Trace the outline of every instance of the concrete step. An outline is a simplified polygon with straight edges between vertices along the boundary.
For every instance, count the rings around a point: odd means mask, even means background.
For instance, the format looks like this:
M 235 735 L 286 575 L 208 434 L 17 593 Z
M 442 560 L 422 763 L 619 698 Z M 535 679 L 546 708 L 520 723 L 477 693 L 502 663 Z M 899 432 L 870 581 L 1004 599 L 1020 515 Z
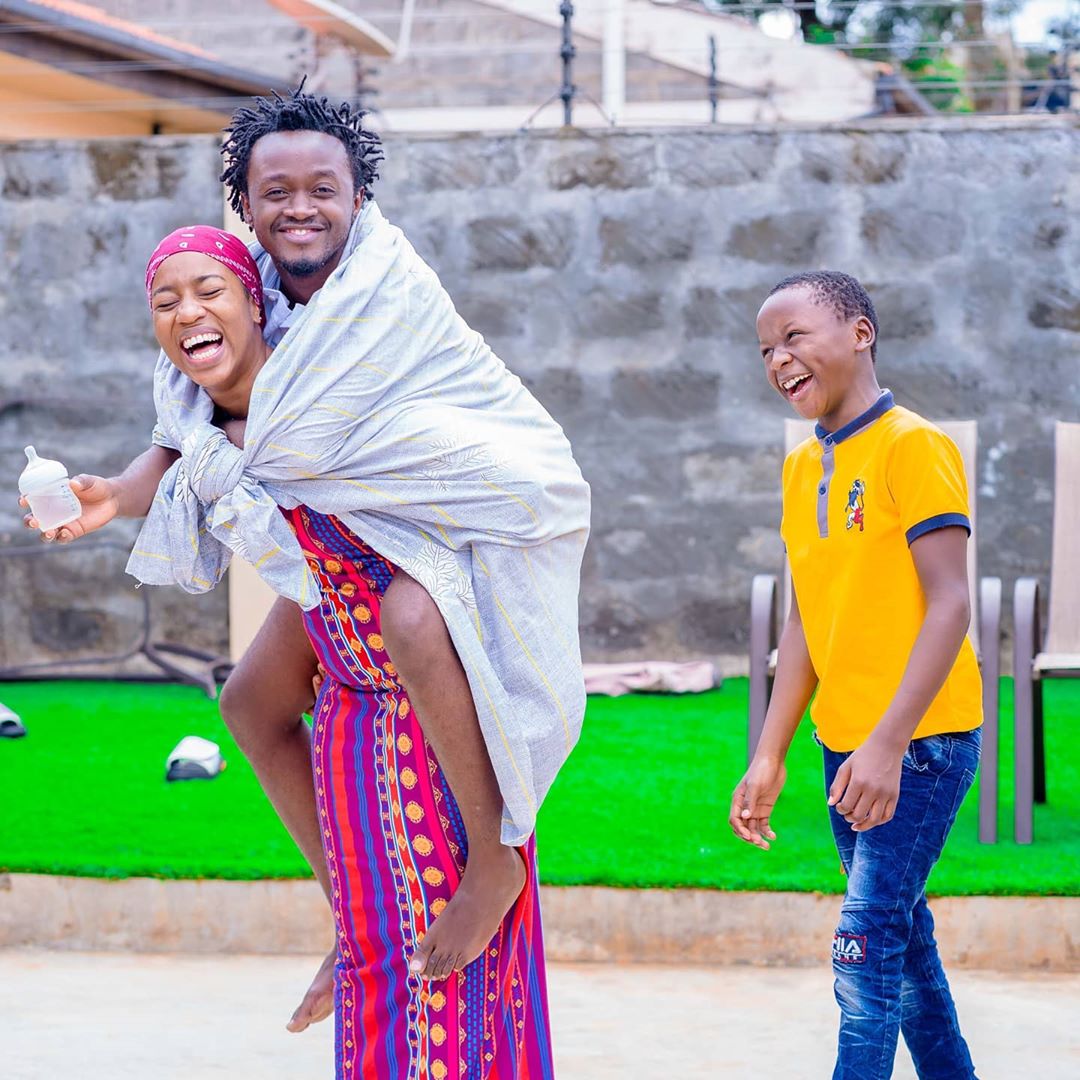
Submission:
M 314 881 L 169 881 L 141 878 L 114 881 L 58 876 L 0 875 L 0 946 L 194 953 L 315 953 L 328 950 L 333 937 L 327 905 Z M 828 955 L 841 898 L 816 894 L 544 887 L 542 897 L 547 953 L 555 961 L 741 964 L 756 965 L 817 965 Z M 932 900 L 941 951 L 947 966 L 1017 971 L 1030 970 L 1080 972 L 1080 897 L 954 897 Z

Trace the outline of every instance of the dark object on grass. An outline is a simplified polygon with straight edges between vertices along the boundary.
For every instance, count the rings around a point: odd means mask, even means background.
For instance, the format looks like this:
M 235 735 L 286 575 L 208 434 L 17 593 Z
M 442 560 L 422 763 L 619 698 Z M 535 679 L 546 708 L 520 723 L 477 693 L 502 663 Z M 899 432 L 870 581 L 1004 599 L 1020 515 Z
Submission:
M 0 737 L 7 738 L 17 738 L 24 737 L 27 733 L 26 729 L 18 716 L 8 711 L 0 711 Z
M 178 761 L 170 764 L 166 776 L 166 781 L 173 781 L 197 779 L 214 779 L 219 773 L 209 771 L 203 764 L 193 761 Z
M 167 760 L 166 781 L 173 781 L 199 779 L 214 779 L 226 766 L 217 744 L 197 736 L 185 736 L 172 752 Z

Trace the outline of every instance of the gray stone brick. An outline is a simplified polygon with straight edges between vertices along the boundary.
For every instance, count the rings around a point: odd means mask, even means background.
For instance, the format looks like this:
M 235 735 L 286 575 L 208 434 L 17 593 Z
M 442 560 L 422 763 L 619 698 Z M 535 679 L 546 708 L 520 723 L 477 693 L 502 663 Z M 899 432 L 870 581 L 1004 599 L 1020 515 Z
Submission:
M 878 208 L 869 210 L 863 217 L 861 235 L 869 255 L 893 259 L 927 260 L 942 258 L 959 252 L 966 236 L 967 226 L 964 216 L 951 211 L 930 209 L 917 203 L 893 208 Z
M 927 286 L 898 284 L 867 284 L 879 319 L 882 341 L 889 341 L 925 337 L 935 330 L 934 296 Z
M 800 147 L 798 155 L 786 173 L 786 183 L 797 184 L 808 179 L 822 184 L 845 184 L 874 185 L 894 182 L 900 179 L 906 167 L 907 157 L 902 137 L 879 134 L 822 133 L 812 146 Z
M 563 418 L 580 415 L 588 408 L 585 381 L 580 372 L 570 368 L 548 368 L 538 375 L 524 378 L 529 389 L 553 416 Z
M 87 144 L 90 165 L 100 193 L 116 201 L 129 202 L 160 198 L 168 199 L 176 196 L 192 168 L 201 164 L 219 168 L 220 162 L 209 156 L 204 147 L 200 147 L 202 161 L 192 161 L 169 146 L 158 147 L 151 141 L 144 142 L 104 140 L 98 143 Z
M 483 217 L 469 223 L 470 267 L 479 270 L 525 270 L 535 267 L 565 268 L 571 257 L 574 244 L 574 221 L 568 214 L 550 213 L 532 221 L 516 217 Z
M 695 286 L 690 289 L 683 311 L 687 337 L 692 339 L 705 338 L 718 338 L 732 340 L 746 339 L 753 343 L 756 314 L 775 281 L 750 288 L 735 288 L 719 289 L 707 286 Z
M 521 164 L 519 154 L 520 137 L 494 137 L 487 140 L 468 139 L 424 142 L 416 145 L 412 158 L 407 187 L 424 192 L 446 191 L 479 193 L 489 188 L 506 186 L 515 183 L 521 177 Z
M 821 237 L 829 225 L 826 219 L 816 214 L 802 211 L 770 214 L 735 226 L 730 237 L 729 248 L 735 254 L 750 261 L 784 265 L 792 271 L 811 267 L 815 262 Z
M 1028 307 L 1028 319 L 1032 325 L 1041 329 L 1061 329 L 1080 334 L 1080 293 L 1070 291 L 1057 286 L 1051 286 L 1031 300 Z
M 518 337 L 523 333 L 526 325 L 525 312 L 520 304 L 511 303 L 506 296 L 493 291 L 473 291 L 459 293 L 455 299 L 457 310 L 471 327 L 487 338 Z
M 66 195 L 70 189 L 72 164 L 69 155 L 64 152 L 61 144 L 16 144 L 0 157 L 0 197 L 7 201 L 46 200 Z
M 614 292 L 604 288 L 595 288 L 582 297 L 580 308 L 571 315 L 579 334 L 585 338 L 596 339 L 630 337 L 652 330 L 662 329 L 665 325 L 664 309 L 662 294 L 657 291 Z
M 587 135 L 584 146 L 561 145 L 548 164 L 547 171 L 548 181 L 551 187 L 560 191 L 581 187 L 619 190 L 646 187 L 655 182 L 656 164 L 655 144 L 652 139 L 620 137 L 606 139 Z
M 728 187 L 759 182 L 765 178 L 773 167 L 780 141 L 776 135 L 751 134 L 725 135 L 718 131 L 714 133 L 670 134 L 662 141 L 661 160 L 672 184 L 690 188 Z
M 678 420 L 714 414 L 717 406 L 721 377 L 715 373 L 683 368 L 675 369 L 623 370 L 616 373 L 612 385 L 612 399 L 616 410 L 625 416 L 633 418 L 653 417 L 671 420 Z
M 644 268 L 663 262 L 686 261 L 691 257 L 694 247 L 694 232 L 689 221 L 677 214 L 674 220 L 662 211 L 656 215 L 644 215 L 637 211 L 617 216 L 605 216 L 600 221 L 599 232 L 602 248 L 601 265 L 621 264 Z M 657 199 L 657 210 L 661 209 Z

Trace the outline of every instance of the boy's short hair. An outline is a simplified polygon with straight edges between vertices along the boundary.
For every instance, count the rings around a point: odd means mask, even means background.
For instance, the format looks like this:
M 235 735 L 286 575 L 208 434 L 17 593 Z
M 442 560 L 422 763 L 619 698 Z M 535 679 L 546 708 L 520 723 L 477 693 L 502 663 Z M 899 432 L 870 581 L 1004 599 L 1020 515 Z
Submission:
M 804 287 L 811 290 L 816 301 L 831 306 L 841 319 L 855 319 L 862 316 L 869 320 L 875 331 L 875 340 L 871 347 L 871 359 L 876 362 L 877 341 L 880 331 L 878 319 L 873 303 L 865 289 L 857 279 L 840 271 L 820 270 L 802 272 L 786 277 L 773 287 L 768 296 L 791 288 Z

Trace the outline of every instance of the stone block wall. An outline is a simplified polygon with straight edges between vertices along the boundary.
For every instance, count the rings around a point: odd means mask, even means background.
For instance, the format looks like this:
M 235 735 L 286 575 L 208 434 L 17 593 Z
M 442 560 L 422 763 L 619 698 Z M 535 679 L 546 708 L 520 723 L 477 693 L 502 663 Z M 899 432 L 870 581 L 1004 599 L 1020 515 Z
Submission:
M 1069 119 L 876 122 L 828 128 L 585 132 L 389 139 L 378 201 L 440 275 L 460 309 L 564 425 L 594 492 L 594 534 L 587 554 L 582 599 L 583 644 L 588 658 L 713 657 L 733 671 L 745 663 L 750 578 L 780 565 L 779 482 L 784 405 L 764 382 L 752 320 L 760 302 L 779 277 L 807 266 L 845 269 L 865 281 L 881 314 L 880 377 L 901 402 L 931 417 L 980 419 L 978 506 L 980 571 L 1005 577 L 1048 572 L 1055 419 L 1080 420 L 1080 266 L 1078 129 Z M 90 469 L 116 468 L 142 445 L 149 426 L 151 346 L 139 279 L 145 254 L 161 233 L 186 219 L 219 215 L 214 140 L 198 138 L 97 147 L 87 145 L 0 147 L 0 240 L 14 275 L 0 302 L 5 320 L 0 385 L 4 399 L 63 389 L 67 405 L 9 407 L 0 414 L 0 453 L 13 480 L 22 442 L 53 425 Z M 217 641 L 223 633 L 223 597 L 197 601 L 199 633 Z M 174 625 L 186 628 L 193 601 L 178 597 Z M 0 527 L 17 540 L 11 507 L 0 507 Z M 93 388 L 96 411 L 81 403 Z
M 40 554 L 40 542 L 22 528 L 17 489 L 25 445 L 34 444 L 41 455 L 61 458 L 71 471 L 114 475 L 148 445 L 154 418 L 151 386 L 157 351 L 142 279 L 147 259 L 160 237 L 182 224 L 223 220 L 217 148 L 211 138 L 110 140 L 81 143 L 17 143 L 0 146 L 0 252 L 5 272 L 0 294 L 0 608 L 0 667 L 54 660 L 81 660 L 128 653 L 139 641 L 144 601 L 123 569 L 138 523 L 120 521 L 97 535 L 111 545 L 98 551 L 78 544 Z M 227 649 L 227 600 L 224 590 L 199 599 L 171 589 L 150 591 L 154 639 L 194 643 L 213 650 Z M 150 670 L 137 663 L 125 663 L 126 670 Z
M 1045 576 L 1049 567 L 1054 419 L 1080 420 L 1080 134 L 1074 123 L 973 120 L 930 125 L 898 122 L 820 129 L 637 132 L 391 141 L 379 199 L 437 270 L 461 309 L 566 427 L 595 494 L 594 534 L 587 557 L 582 609 L 583 644 L 590 658 L 718 656 L 733 670 L 745 665 L 750 577 L 780 567 L 778 532 L 782 423 L 788 409 L 764 383 L 754 329 L 755 310 L 776 280 L 797 269 L 828 266 L 854 273 L 869 287 L 881 317 L 880 380 L 900 401 L 932 418 L 978 418 L 980 425 L 978 496 L 980 571 L 1012 581 L 1021 573 Z

